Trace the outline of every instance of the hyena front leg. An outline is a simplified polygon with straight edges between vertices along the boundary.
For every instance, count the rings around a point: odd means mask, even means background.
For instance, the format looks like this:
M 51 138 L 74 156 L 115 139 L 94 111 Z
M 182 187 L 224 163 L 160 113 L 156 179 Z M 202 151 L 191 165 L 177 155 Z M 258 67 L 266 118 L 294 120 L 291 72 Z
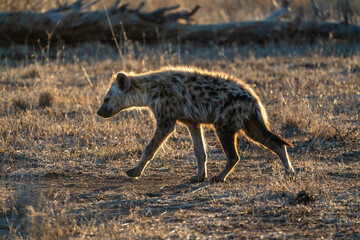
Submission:
M 129 177 L 136 178 L 140 177 L 140 176 L 144 170 L 149 161 L 151 160 L 158 149 L 167 137 L 174 131 L 175 121 L 169 121 L 169 120 L 166 122 L 158 122 L 156 131 L 152 139 L 148 145 L 146 147 L 143 153 L 141 160 L 135 168 L 131 169 L 126 172 Z
M 207 157 L 205 149 L 205 145 L 204 140 L 202 134 L 202 129 L 198 124 L 187 122 L 185 122 L 191 135 L 194 147 L 194 153 L 197 160 L 198 168 L 198 170 L 195 176 L 191 177 L 190 182 L 193 183 L 199 182 L 203 182 L 207 176 Z
M 212 178 L 211 182 L 224 182 L 229 174 L 230 174 L 239 160 L 240 159 L 237 151 L 236 132 L 232 131 L 228 129 L 224 129 L 224 127 L 218 127 L 215 125 L 216 130 L 218 138 L 221 144 L 223 150 L 227 158 L 227 162 L 225 167 L 223 171 L 217 176 Z

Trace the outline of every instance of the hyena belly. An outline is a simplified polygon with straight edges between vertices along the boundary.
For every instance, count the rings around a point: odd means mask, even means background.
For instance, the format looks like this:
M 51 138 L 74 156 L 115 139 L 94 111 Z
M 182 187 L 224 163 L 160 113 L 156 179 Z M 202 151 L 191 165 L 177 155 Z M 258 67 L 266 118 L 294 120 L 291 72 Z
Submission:
M 201 124 L 213 124 L 216 133 L 227 159 L 227 163 L 223 171 L 212 180 L 216 182 L 224 181 L 235 166 L 239 159 L 237 148 L 237 133 L 241 130 L 245 133 L 248 139 L 269 149 L 280 157 L 287 174 L 293 174 L 294 170 L 288 157 L 286 146 L 293 145 L 271 131 L 268 126 L 266 113 L 259 98 L 250 87 L 235 77 L 219 73 L 214 73 L 192 68 L 171 67 L 164 70 L 142 74 L 129 74 L 119 73 L 113 76 L 111 86 L 98 113 L 101 117 L 111 117 L 123 109 L 137 106 L 142 107 L 146 106 L 150 108 L 156 120 L 157 128 L 152 139 L 145 149 L 140 162 L 136 167 L 127 171 L 128 176 L 136 178 L 140 176 L 149 162 L 163 142 L 174 130 L 176 121 L 180 121 L 185 124 L 190 132 L 198 165 L 198 171 L 190 180 L 190 182 L 203 182 L 207 176 L 207 159 L 205 143 L 203 136 Z

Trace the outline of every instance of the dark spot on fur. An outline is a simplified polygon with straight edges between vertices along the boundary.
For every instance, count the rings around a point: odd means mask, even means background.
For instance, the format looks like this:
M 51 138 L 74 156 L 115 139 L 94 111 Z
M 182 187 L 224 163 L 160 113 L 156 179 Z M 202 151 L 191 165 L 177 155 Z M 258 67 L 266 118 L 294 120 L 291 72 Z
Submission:
M 216 77 L 215 79 L 212 79 L 212 83 L 215 85 L 219 85 L 219 81 Z
M 208 92 L 209 96 L 215 96 L 219 94 L 215 91 L 210 91 Z
M 183 97 L 184 96 L 186 95 L 186 91 L 185 88 L 183 88 L 181 93 Z
M 183 79 L 184 77 L 184 75 L 180 73 L 176 73 L 175 76 L 176 77 L 179 79 Z
M 215 127 L 218 134 L 221 133 L 225 133 L 227 130 L 227 128 L 224 124 L 223 126 L 223 122 L 221 122 L 221 123 L 216 125 Z
M 197 80 L 197 77 L 195 76 L 190 76 L 192 77 L 188 78 L 189 79 L 187 80 L 192 82 Z
M 159 97 L 159 93 L 158 92 L 154 92 L 156 93 L 151 94 L 151 99 L 153 100 L 158 98 Z
M 171 81 L 172 83 L 177 84 L 179 81 L 177 78 L 173 77 L 172 77 Z
M 164 129 L 169 129 L 173 124 L 173 120 L 167 116 L 167 117 L 162 118 L 164 119 L 160 119 L 159 123 L 161 128 Z
M 195 95 L 191 95 L 191 100 L 192 98 L 193 103 L 196 103 L 196 96 Z
M 233 109 L 229 111 L 228 116 L 229 120 L 234 119 L 236 112 L 236 111 L 237 110 Z
M 222 109 L 223 110 L 227 108 L 232 105 L 233 105 L 237 102 L 251 102 L 252 98 L 248 95 L 246 94 L 238 93 L 235 95 L 232 93 L 231 92 L 228 96 L 228 98 L 223 102 Z
M 203 94 L 202 98 L 205 103 L 209 103 L 214 99 L 212 97 L 208 96 L 208 94 L 207 93 L 203 93 Z
M 199 91 L 199 92 L 203 91 L 203 88 L 200 86 L 195 86 L 194 89 L 195 91 Z

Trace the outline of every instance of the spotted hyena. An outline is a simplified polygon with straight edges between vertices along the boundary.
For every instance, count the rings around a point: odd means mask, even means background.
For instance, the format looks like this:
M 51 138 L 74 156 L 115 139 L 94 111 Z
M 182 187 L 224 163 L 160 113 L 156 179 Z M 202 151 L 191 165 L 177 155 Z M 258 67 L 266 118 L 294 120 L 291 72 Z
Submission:
M 201 124 L 213 125 L 227 159 L 226 165 L 223 171 L 211 180 L 217 182 L 225 181 L 227 177 L 239 160 L 236 140 L 238 132 L 242 131 L 250 140 L 267 148 L 279 156 L 287 174 L 294 174 L 294 170 L 289 159 L 286 146 L 292 147 L 292 144 L 280 137 L 269 129 L 266 112 L 259 98 L 249 86 L 236 77 L 222 73 L 207 71 L 191 67 L 168 67 L 160 70 L 141 74 L 119 72 L 112 76 L 110 87 L 105 97 L 102 105 L 96 113 L 100 116 L 106 118 L 112 117 L 120 111 L 132 107 L 147 107 L 152 111 L 157 123 L 157 129 L 152 139 L 145 149 L 140 161 L 136 167 L 127 171 L 129 177 L 137 178 L 141 175 L 147 165 L 163 142 L 174 130 L 177 121 L 186 125 L 190 133 L 194 146 L 194 150 L 198 165 L 197 174 L 191 178 L 189 182 L 203 182 L 207 176 L 207 157 Z

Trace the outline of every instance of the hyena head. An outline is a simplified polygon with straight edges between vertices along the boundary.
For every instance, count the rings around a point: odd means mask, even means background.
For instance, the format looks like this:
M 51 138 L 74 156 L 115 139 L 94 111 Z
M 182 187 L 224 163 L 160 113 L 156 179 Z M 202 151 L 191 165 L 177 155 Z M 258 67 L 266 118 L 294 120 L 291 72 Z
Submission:
M 107 118 L 112 117 L 120 111 L 127 108 L 131 107 L 128 97 L 129 93 L 129 90 L 131 86 L 131 81 L 126 74 L 122 73 L 118 73 L 112 77 L 115 78 L 115 81 L 112 81 L 110 89 L 108 91 L 100 108 L 98 109 L 97 114 L 102 117 Z

